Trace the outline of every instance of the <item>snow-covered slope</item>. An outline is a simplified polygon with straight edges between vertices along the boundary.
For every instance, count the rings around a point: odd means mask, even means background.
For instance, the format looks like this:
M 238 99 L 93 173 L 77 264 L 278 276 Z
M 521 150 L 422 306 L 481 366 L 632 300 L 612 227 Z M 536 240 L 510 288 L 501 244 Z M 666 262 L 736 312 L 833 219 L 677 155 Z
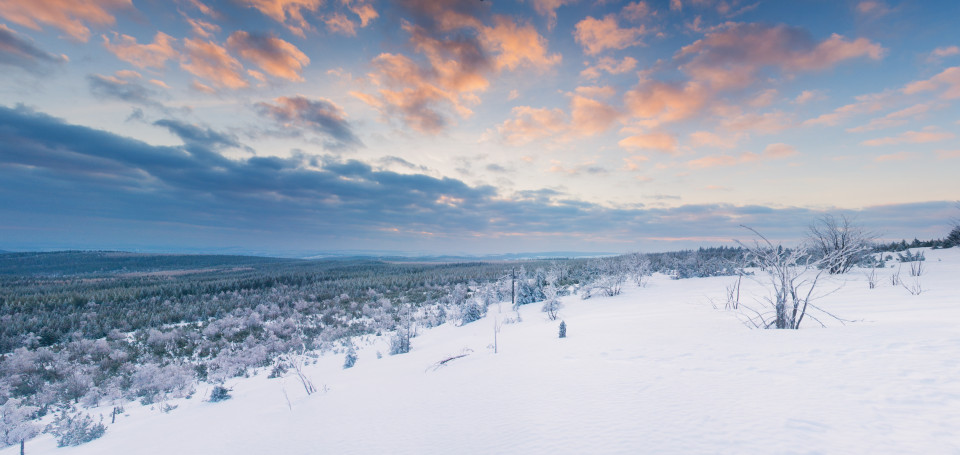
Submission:
M 420 332 L 409 354 L 377 358 L 376 351 L 388 352 L 383 339 L 361 348 L 355 368 L 342 370 L 343 354 L 328 354 L 307 369 L 312 381 L 327 390 L 307 396 L 295 377 L 268 380 L 265 375 L 230 382 L 233 398 L 220 404 L 201 401 L 210 390 L 202 387 L 193 399 L 174 402 L 180 407 L 167 414 L 131 403 L 102 438 L 79 447 L 58 449 L 47 434 L 27 443 L 27 454 L 273 454 L 586 453 L 960 453 L 960 249 L 928 251 L 920 296 L 890 284 L 891 269 L 881 270 L 879 287 L 870 290 L 860 270 L 821 285 L 824 291 L 840 288 L 817 304 L 851 322 L 826 321 L 826 330 L 809 320 L 801 331 L 748 330 L 733 311 L 723 310 L 724 289 L 735 277 L 673 280 L 657 275 L 646 288 L 629 287 L 621 296 L 582 301 L 576 296 L 565 298 L 561 315 L 568 327 L 566 339 L 557 339 L 558 321 L 549 321 L 536 304 L 521 308 L 522 322 L 503 324 L 498 337 L 499 353 L 493 354 L 494 320 L 515 317 L 506 304 L 501 314 L 495 304 L 485 319 L 460 327 L 448 325 Z M 759 285 L 746 280 L 744 294 L 759 293 Z M 434 369 L 436 362 L 463 353 L 470 354 Z M 13 454 L 18 448 L 10 447 L 0 454 Z

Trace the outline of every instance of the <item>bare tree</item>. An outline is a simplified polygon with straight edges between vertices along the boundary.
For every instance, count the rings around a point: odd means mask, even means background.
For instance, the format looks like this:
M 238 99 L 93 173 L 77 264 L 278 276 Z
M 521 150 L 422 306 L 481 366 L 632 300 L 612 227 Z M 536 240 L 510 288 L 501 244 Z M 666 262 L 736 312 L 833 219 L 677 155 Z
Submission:
M 831 274 L 846 273 L 861 260 L 876 238 L 875 234 L 856 224 L 852 218 L 842 215 L 838 218 L 828 214 L 823 216 L 809 226 L 808 237 L 812 253 L 816 254 L 820 260 L 818 266 L 825 269 Z
M 806 246 L 790 249 L 780 245 L 774 245 L 771 241 L 754 229 L 744 226 L 758 237 L 751 245 L 737 241 L 746 251 L 747 257 L 765 273 L 767 279 L 763 282 L 773 294 L 765 298 L 769 310 L 756 310 L 742 304 L 738 305 L 754 313 L 748 320 L 754 327 L 784 329 L 798 329 L 806 316 L 809 308 L 815 308 L 832 317 L 837 318 L 825 311 L 812 305 L 812 300 L 823 296 L 814 294 L 817 285 L 826 268 L 820 266 L 837 261 L 836 256 L 849 254 L 847 247 L 830 253 L 826 256 L 814 259 L 808 252 Z M 816 317 L 810 317 L 823 325 Z

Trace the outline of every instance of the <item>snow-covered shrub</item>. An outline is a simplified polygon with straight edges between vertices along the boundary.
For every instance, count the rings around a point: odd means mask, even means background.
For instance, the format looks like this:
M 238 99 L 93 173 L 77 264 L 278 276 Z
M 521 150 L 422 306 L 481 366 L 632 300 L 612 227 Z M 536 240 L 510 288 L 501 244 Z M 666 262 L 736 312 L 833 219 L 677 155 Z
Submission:
M 485 316 L 486 309 L 487 308 L 475 299 L 470 299 L 463 303 L 460 308 L 460 312 L 461 326 L 481 319 Z
M 809 226 L 808 238 L 810 245 L 810 253 L 815 255 L 818 260 L 819 267 L 825 269 L 831 274 L 845 273 L 864 259 L 877 236 L 867 231 L 849 218 L 843 215 L 838 219 L 830 215 L 825 215 Z
M 74 414 L 70 414 L 65 410 L 58 415 L 51 424 L 45 430 L 56 438 L 58 447 L 75 446 L 97 439 L 105 434 L 106 428 L 102 422 L 95 423 L 91 417 L 85 413 L 79 412 Z
M 411 337 L 409 329 L 402 327 L 397 330 L 395 335 L 391 337 L 389 354 L 394 355 L 407 353 L 410 351 L 411 345 L 410 341 Z
M 167 396 L 182 397 L 193 392 L 194 371 L 186 366 L 173 364 L 162 366 L 150 363 L 140 366 L 134 373 L 132 377 L 131 391 L 135 397 L 139 398 L 143 404 L 149 404 L 166 399 Z
M 209 397 L 208 401 L 214 403 L 224 401 L 231 398 L 230 390 L 223 386 L 217 384 L 212 390 Z
M 352 368 L 355 364 L 357 360 L 357 354 L 355 348 L 351 344 L 345 355 L 345 358 L 343 366 L 344 369 Z
M 33 415 L 39 408 L 31 406 L 23 406 L 21 400 L 17 399 L 8 399 L 0 408 L 0 448 L 16 444 L 22 444 L 27 440 L 35 436 L 39 433 L 39 427 L 33 423 L 32 419 Z
M 565 321 L 561 321 L 559 328 L 559 338 L 565 338 L 566 336 L 566 326 Z

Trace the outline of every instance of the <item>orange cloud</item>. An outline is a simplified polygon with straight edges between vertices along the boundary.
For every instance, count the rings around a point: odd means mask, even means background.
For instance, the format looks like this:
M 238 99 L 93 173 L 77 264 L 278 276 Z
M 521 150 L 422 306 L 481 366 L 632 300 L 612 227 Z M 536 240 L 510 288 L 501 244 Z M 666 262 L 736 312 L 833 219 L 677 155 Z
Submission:
M 584 48 L 584 52 L 589 55 L 595 55 L 607 49 L 622 49 L 641 44 L 640 38 L 647 32 L 644 26 L 625 28 L 619 27 L 616 16 L 611 14 L 599 20 L 589 16 L 576 24 L 574 35 L 577 42 Z
M 621 11 L 622 16 L 627 19 L 633 21 L 638 21 L 647 17 L 651 14 L 651 10 L 646 1 L 641 1 L 635 2 L 626 5 Z
M 427 64 L 418 64 L 405 55 L 383 53 L 372 61 L 376 71 L 369 75 L 371 83 L 378 88 L 376 94 L 354 94 L 358 99 L 379 110 L 387 117 L 396 115 L 407 125 L 420 132 L 434 134 L 440 132 L 448 123 L 446 111 L 451 108 L 459 116 L 465 118 L 473 114 L 470 107 L 480 102 L 479 94 L 490 86 L 489 78 L 502 70 L 514 70 L 524 66 L 543 70 L 560 62 L 560 54 L 548 54 L 546 42 L 531 24 L 519 24 L 505 16 L 493 16 L 493 26 L 488 26 L 469 13 L 474 4 L 455 1 L 411 0 L 406 6 L 414 11 L 423 24 L 402 23 L 402 29 L 410 34 L 410 40 L 416 51 L 426 57 Z
M 690 137 L 691 145 L 695 147 L 708 147 L 728 149 L 735 148 L 742 136 L 742 134 L 737 134 L 733 136 L 721 136 L 715 133 L 704 131 L 698 131 L 691 134 Z
M 348 6 L 350 10 L 360 18 L 361 28 L 366 27 L 370 22 L 379 17 L 379 13 L 370 5 L 365 3 L 359 3 Z M 345 0 L 344 3 L 350 3 L 350 0 Z
M 535 11 L 542 16 L 548 17 L 548 27 L 551 28 L 555 26 L 557 17 L 556 10 L 563 5 L 575 3 L 578 0 L 532 0 L 533 6 Z
M 676 55 L 676 59 L 690 59 L 681 68 L 696 80 L 704 82 L 718 89 L 743 88 L 753 83 L 758 72 L 764 67 L 775 67 L 789 72 L 822 70 L 833 66 L 842 61 L 862 57 L 878 60 L 883 57 L 885 51 L 880 45 L 863 38 L 850 41 L 837 33 L 817 44 L 805 30 L 783 25 L 773 26 L 753 23 L 728 25 L 681 49 Z
M 627 137 L 619 141 L 618 145 L 625 149 L 649 149 L 671 154 L 675 153 L 677 148 L 677 141 L 675 137 L 667 133 L 659 132 L 647 133 L 639 134 Z
M 779 132 L 790 127 L 794 123 L 789 115 L 780 111 L 775 111 L 764 113 L 750 113 L 735 115 L 731 115 L 723 119 L 722 123 L 724 127 L 732 131 L 753 131 L 766 134 L 771 134 Z
M 787 158 L 799 154 L 795 148 L 787 144 L 781 143 L 776 143 L 768 145 L 760 154 L 750 152 L 744 152 L 738 156 L 722 155 L 708 156 L 693 160 L 687 162 L 687 166 L 694 168 L 705 168 L 727 166 L 731 166 L 739 164 Z
M 902 133 L 898 136 L 879 138 L 863 141 L 860 145 L 873 146 L 881 146 L 905 144 L 915 144 L 936 142 L 955 138 L 954 134 L 949 132 L 939 131 L 932 128 L 927 128 L 921 131 L 909 131 Z
M 574 95 L 571 101 L 571 129 L 574 134 L 579 135 L 587 136 L 601 133 L 608 130 L 622 115 L 620 111 L 607 104 L 588 97 L 578 95 Z
M 931 102 L 919 104 L 893 112 L 879 118 L 872 119 L 868 124 L 853 128 L 846 129 L 847 131 L 856 133 L 888 128 L 902 125 L 908 122 L 909 119 L 918 117 L 932 110 L 943 108 L 947 106 L 946 104 Z
M 290 31 L 299 36 L 304 37 L 304 31 L 313 29 L 304 17 L 304 11 L 316 12 L 323 3 L 323 0 L 242 0 L 245 4 L 258 10 L 263 14 L 273 19 L 278 22 L 285 24 Z
M 527 106 L 519 106 L 512 109 L 512 117 L 496 128 L 506 144 L 517 146 L 526 144 L 530 142 L 557 134 L 568 129 L 564 113 L 559 109 L 534 108 Z
M 481 28 L 481 39 L 487 50 L 496 53 L 495 66 L 497 70 L 507 69 L 514 70 L 521 66 L 527 66 L 543 70 L 561 62 L 561 54 L 548 54 L 546 41 L 531 24 L 520 25 L 505 16 L 496 16 L 494 20 L 494 26 Z
M 896 153 L 880 155 L 875 157 L 873 161 L 879 162 L 904 161 L 910 159 L 913 155 L 912 153 L 901 151 Z
M 181 68 L 194 75 L 211 81 L 217 86 L 233 89 L 243 88 L 249 85 L 242 75 L 243 68 L 239 61 L 228 53 L 226 49 L 214 43 L 186 38 L 184 42 L 185 51 L 181 58 Z M 196 86 L 203 85 L 198 83 L 194 86 L 202 91 L 207 91 Z
M 638 63 L 637 59 L 627 56 L 622 61 L 618 61 L 610 57 L 601 57 L 594 66 L 589 66 L 581 72 L 581 76 L 590 79 L 595 79 L 601 77 L 601 70 L 611 74 L 620 74 L 625 73 L 634 69 Z
M 310 59 L 294 45 L 279 38 L 269 35 L 252 34 L 244 31 L 237 31 L 230 35 L 227 41 L 227 45 L 232 51 L 236 52 L 243 58 L 252 62 L 268 74 L 293 81 L 302 81 L 301 70 L 310 63 Z
M 163 68 L 168 60 L 176 57 L 179 53 L 172 47 L 176 40 L 167 34 L 160 32 L 156 34 L 151 44 L 138 44 L 135 37 L 114 33 L 115 42 L 112 43 L 106 35 L 102 36 L 105 48 L 121 60 L 125 61 L 139 68 Z
M 348 36 L 356 36 L 356 25 L 342 13 L 335 13 L 326 16 L 323 20 L 330 32 Z
M 185 18 L 191 27 L 193 33 L 198 36 L 203 38 L 210 39 L 214 33 L 220 30 L 220 26 L 200 19 L 195 19 L 188 17 Z
M 648 120 L 646 126 L 657 126 L 661 124 L 683 120 L 692 117 L 700 112 L 710 97 L 710 93 L 699 83 L 691 82 L 681 85 L 644 80 L 625 94 L 625 101 L 628 111 L 635 117 Z
M 115 18 L 109 10 L 126 8 L 133 9 L 132 0 L 29 0 L 25 1 L 11 0 L 0 2 L 0 16 L 12 22 L 34 30 L 41 30 L 41 24 L 52 26 L 61 30 L 73 39 L 83 42 L 88 41 L 90 34 L 87 24 L 99 26 L 111 25 L 115 23 Z
M 821 98 L 822 96 L 818 91 L 814 90 L 804 90 L 794 99 L 794 103 L 799 104 L 804 104 L 811 101 Z
M 942 88 L 946 88 L 942 95 L 945 99 L 951 99 L 960 98 L 960 66 L 956 66 L 947 69 L 929 79 L 925 80 L 912 82 L 904 87 L 902 91 L 906 94 L 913 94 L 925 91 L 930 91 Z

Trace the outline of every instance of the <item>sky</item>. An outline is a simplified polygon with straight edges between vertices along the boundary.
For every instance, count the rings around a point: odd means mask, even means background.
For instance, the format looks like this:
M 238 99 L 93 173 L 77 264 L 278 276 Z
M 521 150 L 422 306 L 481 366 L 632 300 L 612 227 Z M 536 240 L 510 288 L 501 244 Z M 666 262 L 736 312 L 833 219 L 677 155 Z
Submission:
M 960 196 L 960 2 L 952 1 L 594 0 L 155 0 L 0 0 L 0 250 L 111 249 L 163 252 L 227 252 L 298 255 L 329 251 L 383 251 L 413 254 L 475 254 L 550 251 L 616 252 L 673 250 L 751 238 L 744 224 L 778 240 L 798 242 L 809 224 L 824 214 L 847 215 L 885 239 L 942 238 L 957 215 Z

